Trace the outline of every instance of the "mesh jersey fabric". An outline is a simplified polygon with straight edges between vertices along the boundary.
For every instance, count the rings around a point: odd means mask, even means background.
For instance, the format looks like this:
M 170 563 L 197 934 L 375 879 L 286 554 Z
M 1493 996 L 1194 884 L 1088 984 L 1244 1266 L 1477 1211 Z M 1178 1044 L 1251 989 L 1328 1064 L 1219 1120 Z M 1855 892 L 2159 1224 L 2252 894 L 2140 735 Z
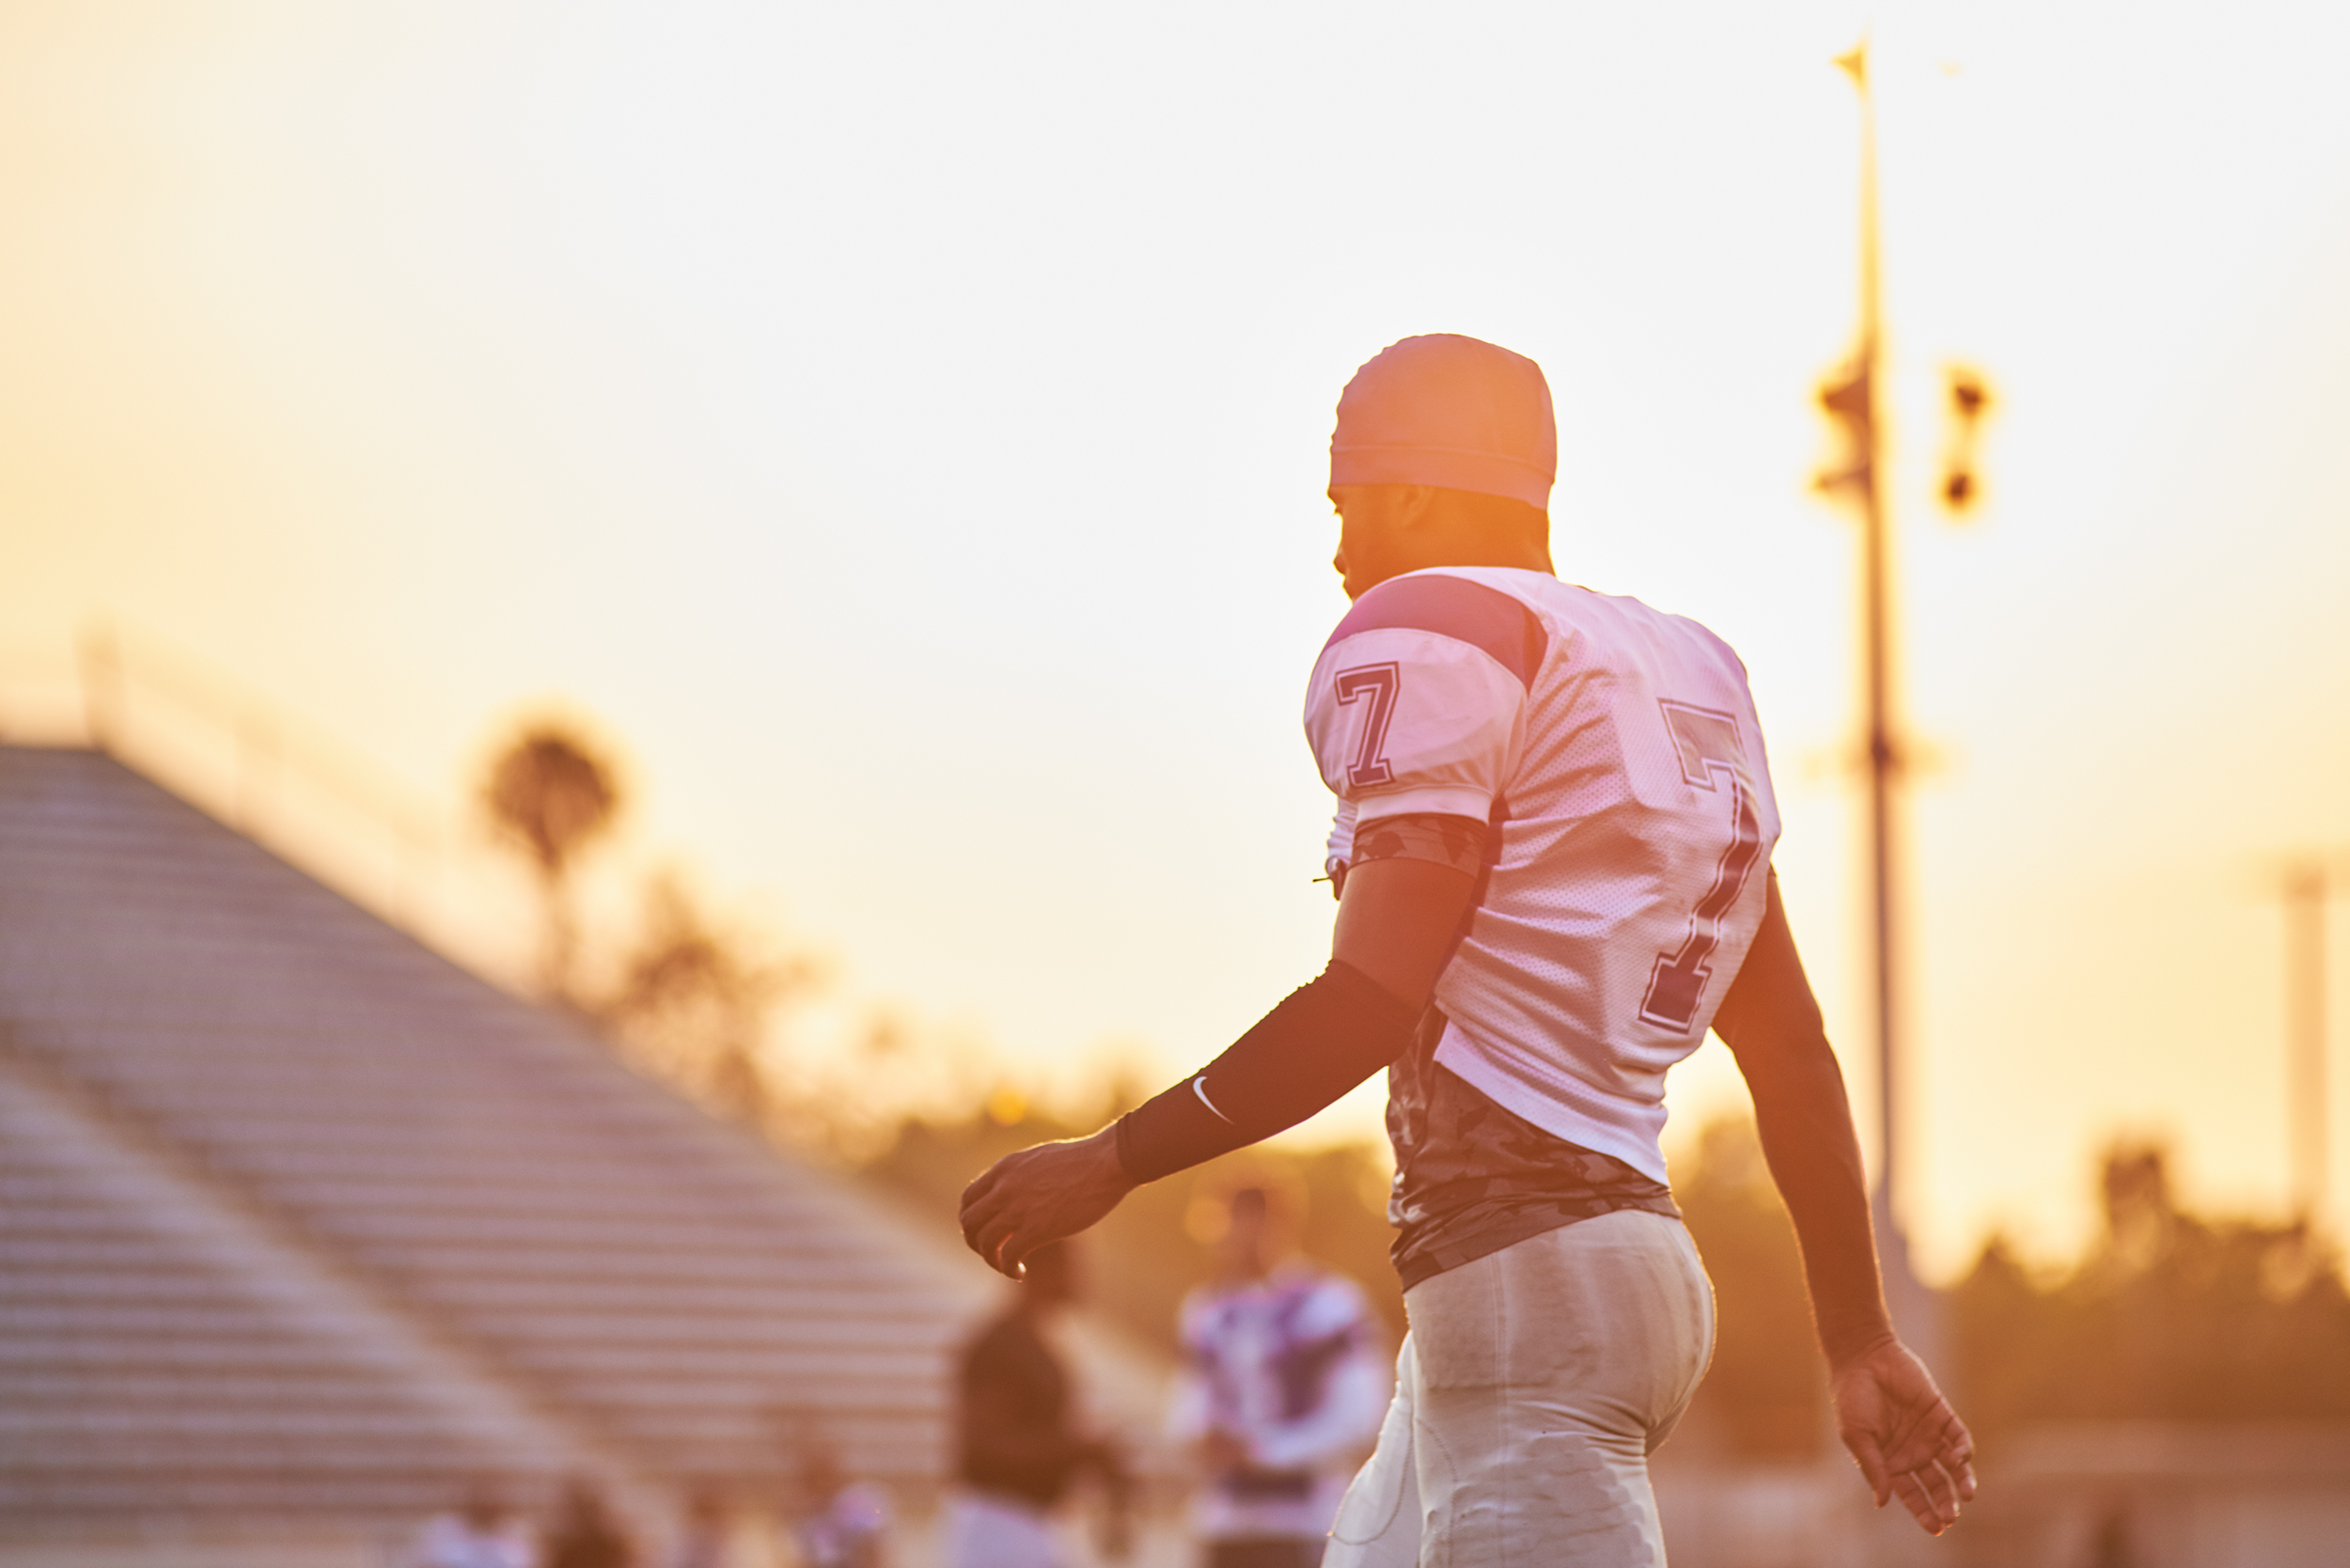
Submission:
M 1564 1141 L 1616 1158 L 1661 1184 L 1665 1074 L 1700 1043 L 1763 917 L 1769 856 L 1780 827 L 1763 745 L 1744 666 L 1727 644 L 1695 621 L 1523 569 L 1443 567 L 1392 578 L 1362 595 L 1330 636 L 1311 674 L 1304 714 L 1308 743 L 1340 807 L 1331 853 L 1343 860 L 1353 834 L 1384 816 L 1418 811 L 1483 817 L 1491 823 L 1479 895 L 1434 998 L 1448 1022 L 1433 1059 L 1507 1110 Z

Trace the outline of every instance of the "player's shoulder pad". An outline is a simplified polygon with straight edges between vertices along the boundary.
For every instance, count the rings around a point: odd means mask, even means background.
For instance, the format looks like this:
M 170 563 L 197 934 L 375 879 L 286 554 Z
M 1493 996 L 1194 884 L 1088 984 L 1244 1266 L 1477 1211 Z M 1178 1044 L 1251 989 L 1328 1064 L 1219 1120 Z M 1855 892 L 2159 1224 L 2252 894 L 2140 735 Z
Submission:
M 1698 635 L 1731 667 L 1734 667 L 1743 679 L 1750 675 L 1742 657 L 1729 642 L 1708 625 L 1686 617 L 1675 617 L 1693 628 Z
M 1324 652 L 1350 637 L 1384 628 L 1416 630 L 1441 635 L 1482 651 L 1529 689 L 1547 650 L 1550 634 L 1529 606 L 1512 595 L 1467 578 L 1434 571 L 1390 578 L 1359 597 L 1325 642 Z

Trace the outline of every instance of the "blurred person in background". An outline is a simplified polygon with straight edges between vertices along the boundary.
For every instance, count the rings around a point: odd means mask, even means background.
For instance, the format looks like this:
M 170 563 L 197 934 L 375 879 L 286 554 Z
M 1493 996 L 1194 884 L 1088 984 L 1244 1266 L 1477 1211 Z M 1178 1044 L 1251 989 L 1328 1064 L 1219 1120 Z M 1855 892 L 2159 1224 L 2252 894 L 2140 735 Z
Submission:
M 486 1480 L 474 1482 L 458 1511 L 433 1517 L 424 1525 L 411 1549 L 410 1560 L 415 1568 L 540 1568 L 536 1545 L 526 1524 L 509 1508 L 501 1486 Z
M 1072 1381 L 1063 1358 L 1049 1341 L 1049 1331 L 1080 1294 L 1075 1249 L 1063 1242 L 1033 1251 L 1008 1309 L 982 1327 L 963 1352 L 959 1386 L 957 1475 L 964 1490 L 949 1504 L 948 1557 L 948 1568 L 1057 1568 L 1062 1559 L 1052 1530 L 1052 1515 L 1079 1477 L 1091 1472 L 1122 1496 L 1123 1466 L 1112 1445 L 1079 1429 Z
M 566 1482 L 553 1528 L 548 1532 L 541 1555 L 541 1568 L 631 1568 L 635 1560 L 634 1546 L 615 1519 L 600 1489 L 587 1478 L 574 1476 Z
M 670 1560 L 671 1568 L 733 1568 L 733 1512 L 727 1493 L 715 1484 L 706 1483 L 694 1486 L 687 1498 L 683 1525 L 676 1551 Z
M 1884 1298 L 1860 1153 L 1842 1081 L 1769 866 L 1779 822 L 1747 671 L 1728 645 L 1697 622 L 1558 578 L 1548 512 L 1559 456 L 1551 393 L 1534 361 L 1477 338 L 1434 333 L 1394 342 L 1360 368 L 1340 396 L 1328 470 L 1348 610 L 1326 640 L 1307 683 L 1306 737 L 1338 808 L 1325 862 L 1340 901 L 1328 965 L 1203 1068 L 1091 1137 L 1010 1153 L 965 1189 L 965 1241 L 1001 1271 L 1101 1219 L 1132 1189 L 1292 1127 L 1384 1069 L 1397 1177 L 1389 1209 L 1410 1323 L 1379 1444 L 1343 1500 L 1326 1561 L 1334 1568 L 1532 1562 L 1662 1568 L 1665 1549 L 1647 1463 L 1693 1398 L 1714 1341 L 1711 1286 L 1669 1191 L 1661 1144 L 1668 1072 L 1717 1029 L 1747 1083 L 1766 1158 L 1797 1232 L 1840 1433 L 1880 1508 L 1897 1497 L 1930 1534 L 1948 1529 L 1975 1490 L 1971 1436 L 1893 1327 Z
M 1353 1281 L 1309 1265 L 1292 1250 L 1296 1216 L 1285 1196 L 1266 1184 L 1235 1186 L 1225 1201 L 1225 1231 L 1217 1244 L 1218 1277 L 1185 1298 L 1180 1322 L 1185 1362 L 1170 1418 L 1171 1435 L 1195 1446 L 1207 1477 L 1195 1507 L 1206 1568 L 1309 1568 L 1319 1562 L 1349 1477 L 1372 1446 L 1393 1387 L 1367 1303 Z
M 833 1445 L 818 1437 L 803 1443 L 799 1455 L 798 1501 L 789 1529 L 803 1568 L 882 1568 L 889 1519 L 887 1499 L 875 1486 L 848 1480 Z

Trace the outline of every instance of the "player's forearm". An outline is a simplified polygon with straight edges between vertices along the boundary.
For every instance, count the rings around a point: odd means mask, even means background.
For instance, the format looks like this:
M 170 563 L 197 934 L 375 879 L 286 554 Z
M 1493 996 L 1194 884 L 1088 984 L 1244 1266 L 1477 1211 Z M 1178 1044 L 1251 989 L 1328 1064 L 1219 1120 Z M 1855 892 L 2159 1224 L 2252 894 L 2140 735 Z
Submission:
M 1317 1113 L 1402 1056 L 1449 956 L 1475 887 L 1474 874 L 1450 859 L 1426 860 L 1410 840 L 1422 834 L 1448 842 L 1437 854 L 1477 861 L 1482 855 L 1484 823 L 1421 815 L 1382 824 L 1399 840 L 1388 856 L 1372 858 L 1349 872 L 1334 932 L 1332 962 L 1318 980 L 1293 993 L 1201 1073 L 1148 1102 L 1117 1123 L 1117 1147 L 1121 1169 L 1134 1182 L 1149 1182 L 1271 1136 Z
M 1821 1344 L 1831 1365 L 1841 1365 L 1892 1337 L 1885 1304 L 1861 1161 L 1840 1071 L 1823 1035 L 1814 1049 L 1790 1053 L 1796 1059 L 1775 1062 L 1772 1071 L 1748 1075 L 1763 1152 L 1796 1230 Z
M 1121 1119 L 1114 1130 L 1119 1166 L 1131 1183 L 1149 1182 L 1261 1139 L 1308 1119 L 1394 1060 L 1408 1044 L 1418 1011 L 1342 960 L 1334 960 L 1323 976 L 1292 995 L 1198 1074 L 1171 1088 Z
M 1821 1341 L 1832 1364 L 1841 1364 L 1890 1337 L 1870 1218 L 1866 1183 L 1842 1078 L 1795 947 L 1774 871 L 1768 882 L 1765 917 L 1714 1026 L 1731 1047 L 1750 1090 L 1764 1154 L 1797 1231 Z

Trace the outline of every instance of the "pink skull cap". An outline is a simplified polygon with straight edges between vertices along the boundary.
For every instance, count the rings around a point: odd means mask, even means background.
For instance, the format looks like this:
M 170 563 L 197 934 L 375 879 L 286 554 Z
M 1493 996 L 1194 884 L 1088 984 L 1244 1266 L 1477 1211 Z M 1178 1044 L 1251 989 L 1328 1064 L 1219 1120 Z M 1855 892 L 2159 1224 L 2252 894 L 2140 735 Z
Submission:
M 1546 511 L 1556 473 L 1557 439 L 1551 394 L 1540 367 L 1530 359 L 1480 339 L 1448 333 L 1401 338 L 1359 368 L 1340 395 L 1331 447 L 1330 484 L 1423 484 L 1509 497 Z

